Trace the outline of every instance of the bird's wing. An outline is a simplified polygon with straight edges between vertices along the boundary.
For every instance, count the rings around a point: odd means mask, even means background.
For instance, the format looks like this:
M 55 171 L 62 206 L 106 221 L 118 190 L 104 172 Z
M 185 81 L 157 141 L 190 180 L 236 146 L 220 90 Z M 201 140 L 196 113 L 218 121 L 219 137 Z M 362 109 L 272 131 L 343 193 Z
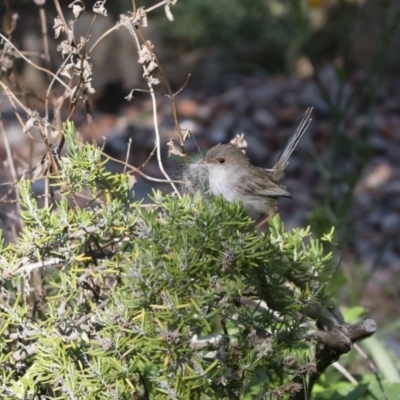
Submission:
M 252 170 L 253 172 L 251 178 L 244 176 L 240 180 L 238 184 L 238 190 L 244 195 L 252 195 L 266 197 L 292 197 L 289 192 L 274 179 L 271 173 L 267 170 L 257 167 L 253 166 Z

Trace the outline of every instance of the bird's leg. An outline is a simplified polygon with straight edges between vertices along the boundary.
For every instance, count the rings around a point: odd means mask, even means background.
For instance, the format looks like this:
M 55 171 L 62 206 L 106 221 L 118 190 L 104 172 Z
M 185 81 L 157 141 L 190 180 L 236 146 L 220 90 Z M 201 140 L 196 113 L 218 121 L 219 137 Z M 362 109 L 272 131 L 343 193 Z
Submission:
M 267 204 L 267 206 L 265 214 L 260 216 L 256 222 L 255 223 L 255 229 L 257 229 L 261 227 L 262 226 L 273 217 L 278 213 L 277 200 L 275 199 L 270 199 L 270 200 Z
M 266 217 L 263 215 L 260 216 L 255 223 L 255 229 L 257 229 L 264 225 L 264 224 L 277 214 L 277 211 L 275 211 L 275 212 L 266 216 Z

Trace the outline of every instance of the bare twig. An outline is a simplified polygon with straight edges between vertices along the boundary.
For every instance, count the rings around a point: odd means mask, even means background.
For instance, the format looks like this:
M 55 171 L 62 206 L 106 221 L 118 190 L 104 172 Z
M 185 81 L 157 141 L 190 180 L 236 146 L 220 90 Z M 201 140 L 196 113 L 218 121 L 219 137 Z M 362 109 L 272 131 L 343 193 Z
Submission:
M 8 164 L 10 169 L 11 175 L 15 183 L 16 181 L 17 183 L 17 175 L 16 170 L 12 156 L 11 150 L 7 135 L 4 128 L 3 122 L 1 117 L 2 103 L 0 99 L 0 130 L 5 148 L 7 156 Z M 17 201 L 19 198 L 19 190 L 17 184 L 13 187 L 15 188 L 15 193 Z M 18 215 L 20 215 L 20 202 L 18 201 L 16 203 L 17 205 Z M 22 222 L 20 218 L 16 218 L 19 224 L 20 229 L 22 229 Z
M 0 37 L 11 46 L 22 59 L 23 59 L 30 65 L 36 69 L 45 73 L 51 76 L 55 79 L 63 86 L 67 88 L 68 88 L 64 81 L 63 81 L 59 78 L 53 73 L 49 70 L 45 68 L 43 68 L 39 66 L 33 62 L 28 58 L 12 44 L 12 42 L 7 39 L 4 35 L 0 33 Z
M 188 162 L 187 153 L 186 155 L 185 145 L 178 118 L 177 108 L 176 104 L 175 95 L 173 92 L 169 82 L 160 62 L 155 54 L 151 48 L 148 42 L 143 35 L 138 26 L 136 26 L 136 30 L 138 33 L 142 41 L 144 46 L 146 46 L 147 50 L 154 56 L 154 59 L 161 74 L 162 79 L 164 84 L 167 89 L 172 105 L 173 116 L 174 122 L 179 140 L 181 147 L 182 152 L 183 150 L 184 156 L 184 160 L 186 164 Z
M 66 32 L 68 31 L 68 24 L 67 24 L 65 19 L 60 5 L 58 0 L 54 0 L 54 3 L 58 14 L 64 26 L 65 33 Z
M 336 362 L 335 362 L 331 365 L 336 369 L 346 378 L 353 384 L 355 385 L 359 385 L 357 381 L 340 363 Z
M 5 20 L 6 24 L 6 32 L 8 36 L 11 32 L 12 28 L 12 14 L 9 0 L 5 0 L 5 2 L 6 16 Z
M 182 198 L 177 188 L 165 170 L 162 162 L 161 153 L 161 147 L 160 134 L 158 125 L 157 106 L 154 89 L 152 83 L 150 79 L 146 81 L 148 85 L 152 103 L 153 117 L 154 130 L 155 130 L 156 143 L 157 159 L 159 168 L 161 172 L 165 177 L 167 181 L 171 186 L 179 198 Z M 128 22 L 124 26 L 128 29 L 136 45 L 138 53 L 140 54 L 140 50 L 141 48 L 136 32 Z M 144 45 L 150 53 L 155 57 L 151 49 L 149 44 L 146 42 Z M 144 65 L 143 64 L 143 68 L 146 73 Z M 143 36 L 140 37 L 144 40 Z
M 132 142 L 132 138 L 129 138 L 128 143 L 126 155 L 125 160 L 125 164 L 123 172 L 126 173 L 126 169 L 128 164 L 130 152 Z
M 147 164 L 153 156 L 157 148 L 157 146 L 155 145 L 147 158 L 142 164 L 140 167 L 136 167 L 139 169 L 143 169 Z
M 182 198 L 177 188 L 165 170 L 162 162 L 161 155 L 161 150 L 160 135 L 158 127 L 158 123 L 157 108 L 156 101 L 153 89 L 153 87 L 150 82 L 148 82 L 149 88 L 151 92 L 151 96 L 153 109 L 153 116 L 155 133 L 156 139 L 157 155 L 157 159 L 160 170 L 171 185 L 178 197 L 178 198 Z
M 89 54 L 92 52 L 103 39 L 114 31 L 117 30 L 125 24 L 121 22 L 117 22 L 114 26 L 102 34 L 95 42 L 91 47 L 89 50 Z M 163 0 L 163 1 L 145 10 L 146 14 L 147 13 L 163 6 L 164 6 L 169 3 L 170 0 Z M 130 18 L 130 23 L 134 23 L 136 19 L 136 6 L 135 2 L 133 2 L 134 6 L 134 10 L 133 17 Z
M 182 92 L 184 88 L 185 88 L 189 81 L 191 76 L 191 74 L 189 73 L 185 81 L 178 91 L 174 93 L 174 97 L 175 97 L 181 92 Z
M 50 61 L 49 46 L 48 37 L 47 24 L 46 13 L 44 8 L 42 4 L 40 7 L 39 5 L 39 12 L 41 24 L 42 35 L 43 41 L 43 45 L 45 60 L 48 67 L 50 67 Z
M 384 400 L 388 400 L 388 397 L 386 393 L 377 369 L 374 363 L 368 356 L 361 347 L 357 344 L 355 344 L 354 347 L 355 349 L 359 354 L 366 362 L 369 368 L 375 376 L 376 379 L 379 385 L 379 387 L 384 398 Z

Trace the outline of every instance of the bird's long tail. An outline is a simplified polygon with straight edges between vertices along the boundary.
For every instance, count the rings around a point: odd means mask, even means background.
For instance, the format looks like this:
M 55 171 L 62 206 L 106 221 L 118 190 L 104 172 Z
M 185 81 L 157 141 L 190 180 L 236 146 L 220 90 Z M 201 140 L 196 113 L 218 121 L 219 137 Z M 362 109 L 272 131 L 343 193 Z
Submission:
M 287 166 L 289 162 L 289 158 L 304 134 L 308 127 L 311 122 L 311 115 L 313 108 L 309 107 L 305 112 L 293 130 L 289 138 L 285 147 L 279 157 L 278 160 L 272 170 L 274 179 L 279 180 L 284 176 L 284 171 Z

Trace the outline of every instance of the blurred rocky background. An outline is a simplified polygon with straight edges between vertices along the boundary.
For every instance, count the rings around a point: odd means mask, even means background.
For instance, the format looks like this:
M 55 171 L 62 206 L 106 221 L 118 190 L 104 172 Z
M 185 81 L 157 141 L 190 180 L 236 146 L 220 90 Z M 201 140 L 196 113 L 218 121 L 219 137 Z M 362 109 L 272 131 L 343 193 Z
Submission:
M 162 8 L 149 17 L 149 26 L 143 29 L 145 37 L 150 40 L 174 91 L 181 90 L 177 98 L 178 116 L 181 128 L 190 130 L 192 135 L 186 144 L 189 156 L 195 159 L 216 143 L 229 141 L 237 133 L 245 133 L 250 159 L 259 166 L 272 167 L 297 119 L 307 107 L 314 107 L 312 124 L 292 157 L 284 183 L 295 199 L 280 202 L 281 215 L 288 228 L 310 225 L 315 234 L 327 232 L 335 225 L 337 236 L 338 272 L 335 276 L 337 286 L 349 281 L 352 289 L 343 292 L 343 298 L 351 303 L 355 298 L 374 313 L 377 320 L 398 319 L 400 256 L 400 41 L 400 2 L 386 0 L 180 0 L 171 8 L 175 21 L 168 21 Z M 146 92 L 136 92 L 131 102 L 124 99 L 132 89 L 147 89 L 132 38 L 125 28 L 121 27 L 104 38 L 92 51 L 94 96 L 90 100 L 96 138 L 108 155 L 138 167 L 145 163 L 154 147 L 154 128 L 151 100 Z M 0 7 L 2 33 L 7 36 L 12 21 L 16 21 L 16 28 L 9 37 L 12 43 L 34 62 L 55 72 L 63 61 L 56 49 L 60 40 L 55 40 L 52 25 L 57 14 L 54 2 L 27 1 L 1 0 Z M 2 121 L 18 177 L 38 162 L 44 151 L 43 145 L 27 136 L 15 116 L 12 105 L 3 91 L 1 98 Z M 19 57 L 10 76 L 2 75 L 2 80 L 17 89 L 20 97 L 30 109 L 43 113 L 49 78 Z M 0 220 L 6 240 L 15 240 L 18 212 L 7 149 L 3 136 L 0 140 L 1 182 Z M 162 157 L 168 173 L 175 179 L 180 179 L 182 159 L 168 156 L 167 142 L 176 136 L 170 100 L 165 89 L 159 84 L 157 115 L 162 142 Z M 118 21 L 119 15 L 132 10 L 132 1 L 106 2 L 108 17 L 98 16 L 91 29 L 89 47 Z M 170 185 L 152 182 L 138 175 L 134 190 L 136 198 L 145 198 L 154 186 L 166 192 L 171 191 Z M 72 117 L 84 140 L 90 140 L 93 134 L 82 103 Z M 76 32 L 85 37 L 94 17 L 90 10 L 95 1 L 85 1 L 86 10 L 77 21 Z M 40 6 L 46 15 L 50 60 L 44 57 Z M 150 176 L 162 178 L 154 156 L 142 170 Z M 392 328 L 390 332 L 391 343 L 396 349 L 399 337 Z M 137 7 L 150 8 L 156 1 L 137 1 Z M 116 162 L 109 162 L 110 170 L 121 171 L 125 168 Z M 67 20 L 73 18 L 66 2 L 61 2 Z M 34 189 L 43 193 L 43 186 L 38 180 Z M 65 107 L 63 118 L 69 114 Z

